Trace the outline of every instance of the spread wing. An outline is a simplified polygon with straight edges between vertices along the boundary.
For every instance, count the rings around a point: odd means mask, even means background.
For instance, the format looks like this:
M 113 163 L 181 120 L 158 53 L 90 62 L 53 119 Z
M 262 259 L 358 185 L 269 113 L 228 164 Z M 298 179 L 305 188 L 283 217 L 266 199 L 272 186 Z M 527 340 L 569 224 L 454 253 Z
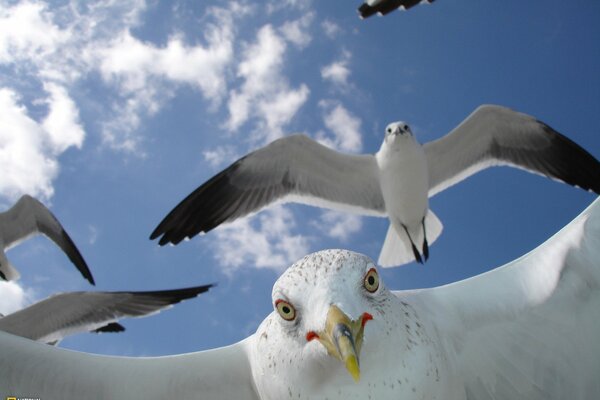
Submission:
M 225 222 L 234 220 L 259 210 L 278 200 L 293 201 L 325 207 L 342 209 L 372 215 L 385 215 L 385 206 L 379 184 L 379 175 L 375 157 L 371 155 L 353 155 L 340 153 L 324 146 L 303 135 L 294 135 L 279 139 L 260 149 L 243 157 L 199 187 L 176 206 L 162 221 L 151 234 L 150 239 L 160 238 L 159 245 L 170 243 L 176 244 L 201 232 L 207 232 Z
M 491 105 L 485 105 L 478 108 L 450 133 L 439 139 L 425 144 L 424 149 L 428 162 L 430 186 L 429 193 L 430 197 L 481 170 L 493 166 L 506 165 L 522 169 L 570 184 L 600 194 L 600 162 L 583 148 L 545 124 L 528 115 L 513 111 L 503 107 Z
M 468 399 L 595 399 L 600 391 L 600 275 L 600 200 L 596 200 L 587 210 L 545 243 L 526 255 L 506 265 L 476 277 L 445 286 L 413 292 L 395 292 L 398 296 L 419 304 L 420 311 L 429 315 L 439 333 L 441 343 L 455 361 L 454 369 L 463 380 Z
M 249 345 L 254 336 L 231 346 L 200 352 L 166 357 L 134 358 L 101 356 L 66 350 L 46 345 L 0 331 L 0 370 L 0 386 L 5 394 L 23 394 L 50 399 L 75 400 L 82 399 L 126 399 L 130 400 L 189 399 L 218 400 L 225 399 L 248 400 L 260 400 L 255 391 L 249 359 Z
M 43 234 L 53 241 L 68 257 L 80 272 L 91 284 L 95 284 L 94 279 L 84 259 L 68 234 L 58 220 L 47 207 L 34 198 L 28 195 L 23 195 L 12 208 L 0 215 L 0 232 L 4 245 L 9 248 L 17 244 L 31 236 L 39 233 Z
M 115 328 L 114 322 L 122 318 L 147 316 L 160 311 L 184 300 L 195 297 L 208 290 L 214 285 L 205 285 L 190 288 L 159 291 L 133 292 L 74 292 L 57 294 L 0 319 L 0 330 L 31 339 L 47 343 L 59 341 L 71 334 L 100 330 L 107 331 L 106 325 Z

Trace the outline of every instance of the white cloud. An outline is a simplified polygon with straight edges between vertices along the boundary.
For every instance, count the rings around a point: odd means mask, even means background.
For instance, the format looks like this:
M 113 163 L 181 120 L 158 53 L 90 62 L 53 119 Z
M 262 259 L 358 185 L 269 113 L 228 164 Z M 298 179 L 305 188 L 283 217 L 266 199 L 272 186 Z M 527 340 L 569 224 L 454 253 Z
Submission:
M 0 302 L 0 314 L 7 315 L 18 310 L 23 308 L 26 304 L 28 299 L 26 292 L 23 288 L 13 281 L 9 282 L 4 281 L 0 281 L 0 299 L 3 299 Z
M 226 272 L 230 273 L 241 267 L 269 268 L 280 272 L 309 252 L 308 238 L 299 234 L 294 234 L 295 223 L 292 212 L 280 204 L 267 209 L 253 217 L 240 219 L 228 225 L 222 226 L 215 230 L 216 239 L 212 243 L 216 248 L 215 252 L 217 261 L 224 267 Z
M 325 125 L 333 134 L 333 138 L 328 137 L 322 132 L 318 133 L 316 137 L 318 141 L 328 146 L 343 151 L 359 153 L 362 149 L 362 138 L 360 133 L 361 125 L 361 120 L 353 115 L 342 105 L 336 102 L 323 100 L 319 104 L 324 111 L 323 119 Z
M 323 80 L 329 80 L 340 88 L 344 89 L 348 87 L 348 79 L 351 72 L 348 66 L 350 60 L 351 54 L 347 51 L 343 51 L 341 58 L 326 66 L 321 69 L 321 76 Z
M 327 36 L 331 39 L 335 38 L 336 36 L 342 32 L 342 30 L 339 26 L 339 25 L 332 21 L 327 19 L 325 19 L 321 24 L 321 26 L 326 35 Z
M 360 231 L 362 227 L 362 217 L 354 214 L 332 210 L 326 210 L 321 213 L 320 221 L 314 221 L 313 225 L 320 231 L 324 233 L 328 236 L 344 242 L 353 234 Z
M 53 83 L 46 83 L 43 88 L 48 92 L 49 97 L 46 101 L 49 108 L 49 112 L 42 122 L 42 127 L 48 134 L 52 146 L 55 153 L 61 153 L 71 146 L 81 148 L 85 135 L 85 133 L 79 121 L 79 111 L 73 100 L 69 96 L 65 88 Z
M 286 39 L 300 48 L 306 47 L 310 42 L 312 38 L 308 30 L 314 18 L 314 13 L 309 13 L 298 19 L 293 21 L 289 21 L 283 24 L 280 29 Z
M 239 157 L 236 152 L 232 146 L 219 146 L 210 150 L 206 150 L 202 153 L 205 161 L 208 162 L 211 167 L 216 168 L 221 167 L 225 164 L 231 163 Z
M 51 95 L 47 100 L 49 111 L 43 122 L 37 122 L 29 116 L 26 107 L 20 104 L 19 96 L 12 90 L 5 88 L 0 88 L 0 172 L 0 193 L 4 196 L 13 199 L 24 193 L 42 197 L 47 199 L 52 196 L 53 192 L 52 182 L 57 175 L 59 169 L 57 159 L 59 155 L 71 146 L 80 147 L 83 140 L 83 131 L 78 122 L 77 110 L 63 88 L 51 85 L 47 87 Z M 64 132 L 57 131 L 64 127 Z
M 247 47 L 243 53 L 243 58 L 238 67 L 238 76 L 243 79 L 241 88 L 231 91 L 228 103 L 229 117 L 225 127 L 231 131 L 236 131 L 252 117 L 258 119 L 258 125 L 256 131 L 258 135 L 257 140 L 267 142 L 283 135 L 282 129 L 293 117 L 308 98 L 309 90 L 305 84 L 296 89 L 291 89 L 282 72 L 286 47 L 285 41 L 278 36 L 271 25 L 265 25 L 258 32 L 256 41 Z
M 42 58 L 49 53 L 54 52 L 58 45 L 66 41 L 69 36 L 68 32 L 62 31 L 52 23 L 52 14 L 48 12 L 45 5 L 37 2 L 24 1 L 11 7 L 0 5 L 0 63 L 8 63 L 20 60 L 29 60 Z

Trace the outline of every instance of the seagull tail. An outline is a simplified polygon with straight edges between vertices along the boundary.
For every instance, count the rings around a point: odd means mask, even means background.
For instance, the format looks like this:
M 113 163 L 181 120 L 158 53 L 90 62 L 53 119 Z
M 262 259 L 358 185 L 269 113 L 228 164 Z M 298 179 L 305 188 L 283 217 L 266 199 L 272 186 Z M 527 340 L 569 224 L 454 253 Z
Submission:
M 417 259 L 414 253 L 417 249 L 411 241 L 408 234 L 399 235 L 392 223 L 390 225 L 377 263 L 383 267 L 392 267 L 406 264 Z M 441 222 L 433 212 L 429 210 L 425 218 L 424 226 L 427 237 L 423 238 L 422 230 L 417 238 L 416 243 L 425 243 L 425 239 L 429 245 L 433 244 L 443 230 L 443 226 Z

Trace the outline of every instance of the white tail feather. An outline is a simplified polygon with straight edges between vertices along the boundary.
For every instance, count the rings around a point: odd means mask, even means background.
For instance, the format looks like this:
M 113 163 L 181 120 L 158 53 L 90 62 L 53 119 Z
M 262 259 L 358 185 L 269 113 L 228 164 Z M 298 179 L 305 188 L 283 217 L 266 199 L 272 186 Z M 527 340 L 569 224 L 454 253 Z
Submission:
M 378 260 L 378 264 L 383 267 L 390 267 L 399 266 L 414 261 L 414 256 L 408 236 L 404 231 L 400 235 L 391 223 L 390 223 L 382 249 Z M 441 222 L 433 212 L 429 210 L 425 219 L 425 226 L 428 244 L 431 245 L 439 236 L 443 230 L 443 226 Z M 423 239 L 422 229 L 420 229 L 416 239 L 415 245 L 421 252 Z

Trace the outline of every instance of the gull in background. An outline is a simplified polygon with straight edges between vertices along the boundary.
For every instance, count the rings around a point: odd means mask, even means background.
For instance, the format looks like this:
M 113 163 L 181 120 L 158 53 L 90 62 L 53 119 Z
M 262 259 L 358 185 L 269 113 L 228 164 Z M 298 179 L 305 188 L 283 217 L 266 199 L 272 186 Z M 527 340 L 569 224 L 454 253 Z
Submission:
M 390 224 L 378 261 L 379 265 L 386 267 L 404 264 L 413 260 L 423 263 L 429 257 L 429 247 L 442 232 L 442 224 L 429 208 L 428 198 L 481 170 L 493 166 L 507 165 L 529 171 L 600 194 L 600 162 L 581 147 L 536 118 L 497 105 L 484 105 L 479 107 L 451 132 L 437 140 L 422 145 L 417 142 L 409 126 L 402 121 L 388 124 L 380 150 L 375 155 L 355 155 L 341 153 L 328 148 L 303 135 L 293 135 L 276 140 L 266 146 L 243 157 L 196 189 L 175 207 L 152 232 L 150 239 L 160 238 L 159 244 L 176 244 L 201 232 L 208 232 L 219 225 L 258 211 L 276 201 L 295 202 L 389 218 Z
M 0 386 L 5 392 L 40 396 L 51 399 L 73 400 L 82 398 L 144 400 L 173 398 L 213 400 L 348 399 L 544 400 L 561 399 L 584 400 L 596 398 L 600 389 L 600 207 L 599 199 L 571 223 L 532 252 L 502 267 L 463 281 L 429 289 L 393 291 L 387 289 L 372 261 L 365 256 L 345 250 L 326 250 L 306 256 L 288 269 L 275 283 L 272 293 L 272 310 L 253 335 L 231 346 L 175 356 L 141 358 L 102 356 L 63 350 L 0 332 Z
M 360 17 L 364 19 L 373 15 L 377 13 L 383 16 L 399 8 L 406 10 L 420 3 L 431 3 L 435 0 L 368 0 L 359 7 L 358 9 Z
M 43 234 L 59 246 L 77 268 L 86 280 L 95 285 L 94 279 L 83 257 L 61 224 L 48 208 L 36 199 L 28 195 L 23 195 L 12 208 L 0 214 L 0 278 L 8 281 L 18 279 L 20 274 L 11 264 L 6 256 L 5 251 L 34 235 Z
M 72 292 L 56 294 L 18 311 L 0 318 L 0 330 L 30 339 L 50 344 L 56 344 L 67 336 L 85 332 L 120 332 L 126 329 L 116 321 L 123 318 L 148 316 L 169 308 L 182 301 L 193 298 L 215 286 L 211 284 L 201 286 L 170 290 L 153 291 L 91 292 Z

